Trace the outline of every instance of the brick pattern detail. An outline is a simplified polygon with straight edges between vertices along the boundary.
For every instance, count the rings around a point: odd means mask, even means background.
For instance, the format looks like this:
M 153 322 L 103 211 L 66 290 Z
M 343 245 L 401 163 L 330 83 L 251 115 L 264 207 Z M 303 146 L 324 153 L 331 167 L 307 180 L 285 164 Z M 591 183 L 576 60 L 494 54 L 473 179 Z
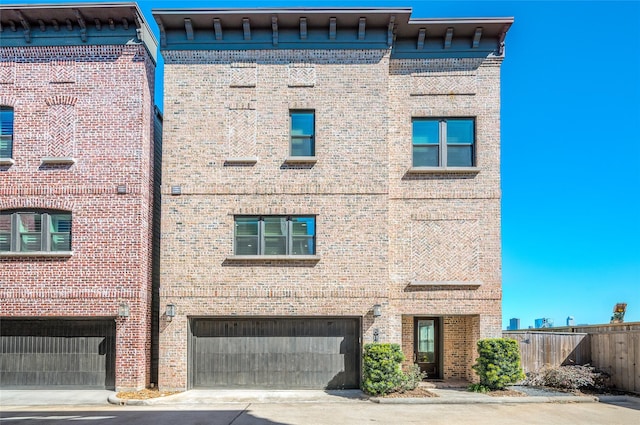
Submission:
M 228 158 L 254 157 L 257 155 L 256 144 L 256 111 L 251 109 L 230 109 L 228 112 Z
M 116 319 L 116 386 L 118 390 L 144 388 L 150 381 L 151 311 L 151 209 L 153 198 L 153 98 L 155 65 L 143 46 L 87 45 L 78 46 L 46 46 L 0 47 L 0 58 L 11 58 L 15 72 L 14 84 L 3 85 L 0 91 L 0 103 L 14 106 L 14 165 L 0 171 L 0 210 L 29 208 L 66 210 L 72 213 L 72 256 L 65 258 L 37 257 L 0 257 L 0 317 L 75 318 L 79 319 L 102 317 Z M 48 156 L 75 156 L 79 161 L 71 168 L 41 167 L 41 159 Z M 75 84 L 52 84 L 53 70 L 58 65 L 62 69 L 55 82 L 69 82 L 68 72 L 72 68 Z M 126 319 L 115 318 L 121 301 L 130 305 L 130 316 Z M 126 185 L 127 194 L 117 195 L 117 185 Z
M 437 72 L 425 74 L 414 75 L 411 81 L 412 85 L 410 94 L 415 96 L 420 95 L 475 95 L 477 88 L 477 80 L 475 75 L 452 75 L 449 73 Z
M 411 248 L 412 262 L 412 269 L 416 280 L 434 282 L 456 281 L 460 282 L 477 280 L 479 276 L 479 229 L 477 220 L 433 220 L 429 221 L 414 221 L 412 228 Z
M 15 63 L 12 61 L 0 61 L 0 84 L 13 84 L 15 79 Z
M 74 83 L 76 80 L 76 62 L 71 60 L 54 60 L 50 62 L 49 71 L 49 81 L 52 83 Z
M 257 80 L 257 68 L 255 63 L 232 63 L 230 70 L 230 80 L 229 87 L 255 87 Z
M 316 71 L 315 67 L 311 64 L 289 64 L 288 69 L 288 87 L 313 87 L 316 83 Z
M 56 157 L 73 157 L 73 149 L 75 134 L 75 106 L 67 104 L 54 104 L 49 107 L 48 113 L 49 129 L 49 143 L 47 156 Z

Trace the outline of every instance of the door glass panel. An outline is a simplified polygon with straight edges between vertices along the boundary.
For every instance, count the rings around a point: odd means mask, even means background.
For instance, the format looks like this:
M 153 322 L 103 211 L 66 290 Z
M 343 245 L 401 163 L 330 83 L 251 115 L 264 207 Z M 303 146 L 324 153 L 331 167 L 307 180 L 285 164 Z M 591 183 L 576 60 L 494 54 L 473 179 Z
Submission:
M 435 327 L 434 320 L 418 320 L 418 362 L 426 362 L 430 363 L 435 362 Z

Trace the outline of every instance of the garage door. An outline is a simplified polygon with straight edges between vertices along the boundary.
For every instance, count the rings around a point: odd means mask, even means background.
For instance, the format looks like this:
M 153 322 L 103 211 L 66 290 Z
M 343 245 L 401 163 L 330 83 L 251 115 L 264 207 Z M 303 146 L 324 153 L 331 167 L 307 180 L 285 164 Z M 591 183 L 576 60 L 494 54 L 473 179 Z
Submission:
M 54 386 L 113 389 L 115 385 L 115 322 L 111 320 L 24 320 L 2 319 L 0 323 L 0 386 L 5 387 L 45 387 Z
M 283 319 L 193 319 L 191 323 L 190 362 L 191 387 L 245 388 L 324 389 L 359 388 L 360 319 L 331 318 Z

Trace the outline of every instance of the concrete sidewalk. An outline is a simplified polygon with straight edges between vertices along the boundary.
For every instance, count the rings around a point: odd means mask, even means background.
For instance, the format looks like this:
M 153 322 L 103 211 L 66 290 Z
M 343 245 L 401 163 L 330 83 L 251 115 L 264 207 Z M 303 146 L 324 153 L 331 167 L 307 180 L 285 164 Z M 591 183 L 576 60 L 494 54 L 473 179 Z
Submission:
M 109 396 L 109 402 L 113 404 L 126 405 L 188 405 L 234 403 L 335 403 L 372 402 L 382 404 L 493 404 L 516 403 L 574 403 L 597 402 L 599 398 L 592 396 L 577 396 L 565 393 L 548 392 L 548 395 L 537 395 L 521 397 L 495 397 L 485 394 L 469 392 L 465 389 L 455 388 L 429 388 L 438 397 L 400 398 L 370 397 L 358 390 L 327 391 L 313 390 L 282 391 L 240 390 L 191 390 L 168 396 L 145 400 L 124 400 L 117 398 L 115 394 Z
M 244 403 L 263 404 L 294 403 L 368 403 L 372 402 L 380 404 L 502 404 L 525 403 L 582 403 L 599 401 L 598 397 L 590 396 L 577 396 L 565 393 L 549 392 L 538 392 L 525 397 L 495 397 L 484 394 L 469 392 L 462 388 L 428 388 L 439 397 L 411 398 L 396 398 L 370 397 L 358 390 L 340 390 L 332 391 L 310 390 L 295 391 L 241 390 L 191 390 L 168 396 L 145 400 L 129 400 L 119 399 L 114 391 L 98 390 L 0 390 L 0 407 L 17 406 L 51 406 L 60 405 L 91 406 L 108 404 L 139 406 L 159 406 L 202 405 Z M 610 401 L 602 396 L 602 401 Z M 634 398 L 633 402 L 640 401 L 640 399 Z

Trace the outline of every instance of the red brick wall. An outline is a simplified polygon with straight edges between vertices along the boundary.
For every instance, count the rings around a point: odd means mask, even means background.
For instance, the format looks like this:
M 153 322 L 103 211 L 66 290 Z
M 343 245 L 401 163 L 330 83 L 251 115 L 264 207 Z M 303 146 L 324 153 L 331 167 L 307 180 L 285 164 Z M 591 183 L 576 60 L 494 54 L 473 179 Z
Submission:
M 119 303 L 126 302 L 130 307 L 130 317 L 117 320 L 116 388 L 141 388 L 149 383 L 151 299 L 151 235 L 153 164 L 153 105 L 154 65 L 143 45 L 0 48 L 8 78 L 0 79 L 0 104 L 14 107 L 14 132 L 13 165 L 0 168 L 0 209 L 54 208 L 72 211 L 72 256 L 67 258 L 0 257 L 0 300 L 3 317 L 116 317 Z M 42 167 L 41 158 L 50 156 L 68 156 L 77 159 L 72 166 Z M 125 185 L 127 194 L 117 195 L 117 185 Z M 68 124 L 63 131 L 59 129 L 61 120 Z

